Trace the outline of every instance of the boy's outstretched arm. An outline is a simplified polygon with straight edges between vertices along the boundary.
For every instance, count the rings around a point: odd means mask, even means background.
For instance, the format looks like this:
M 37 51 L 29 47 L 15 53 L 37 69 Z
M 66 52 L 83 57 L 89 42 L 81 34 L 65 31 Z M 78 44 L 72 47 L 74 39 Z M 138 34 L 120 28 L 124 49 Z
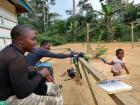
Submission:
M 125 71 L 126 69 L 127 74 L 129 74 L 129 70 L 127 68 L 125 64 L 123 64 L 124 66 Z
M 109 62 L 105 62 L 107 63 L 105 64 L 112 65 L 115 63 L 113 61 Z
M 109 62 L 108 63 L 105 59 L 101 58 L 101 59 L 104 63 L 109 65 L 113 65 L 115 63 L 113 61 Z

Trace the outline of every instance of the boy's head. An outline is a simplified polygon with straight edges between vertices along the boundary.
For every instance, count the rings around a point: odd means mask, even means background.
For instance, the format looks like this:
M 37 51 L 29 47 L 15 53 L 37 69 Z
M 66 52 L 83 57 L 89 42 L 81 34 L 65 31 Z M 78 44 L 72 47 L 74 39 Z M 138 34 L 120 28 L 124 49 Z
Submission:
M 40 45 L 41 47 L 47 49 L 48 51 L 49 49 L 50 51 L 51 45 L 48 41 L 44 40 L 43 40 Z
M 36 46 L 36 34 L 32 27 L 25 25 L 18 25 L 14 27 L 11 31 L 11 33 L 12 43 L 19 47 L 25 52 L 33 52 Z
M 124 56 L 124 50 L 122 49 L 118 49 L 117 48 L 116 53 L 117 58 L 122 59 Z

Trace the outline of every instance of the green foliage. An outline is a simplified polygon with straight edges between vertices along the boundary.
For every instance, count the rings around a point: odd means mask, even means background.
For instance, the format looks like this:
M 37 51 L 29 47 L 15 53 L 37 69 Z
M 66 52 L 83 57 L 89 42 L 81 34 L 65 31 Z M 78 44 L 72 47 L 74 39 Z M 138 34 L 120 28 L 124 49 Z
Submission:
M 91 54 L 85 54 L 84 57 L 85 60 L 88 61 L 91 59 L 93 59 L 93 55 Z
M 106 34 L 107 32 L 106 37 L 106 41 L 109 42 L 113 41 L 114 36 L 114 32 L 113 27 L 114 29 L 113 24 L 114 21 L 113 16 L 114 18 L 116 14 L 120 13 L 120 11 L 123 11 L 124 7 L 122 6 L 119 7 L 113 4 L 118 4 L 118 2 L 111 0 L 113 1 L 109 0 L 107 0 L 104 4 L 103 0 L 99 3 L 101 3 L 102 11 L 103 11 L 102 15 L 104 16 L 104 19 L 106 27 Z
M 57 34 L 58 35 L 55 35 L 51 37 L 51 41 L 53 44 L 54 45 L 61 45 L 65 43 L 66 43 L 66 41 L 64 37 Z
M 93 51 L 96 57 L 101 57 L 99 56 L 106 55 L 107 54 L 108 48 L 103 47 L 105 46 L 99 46 L 101 47 L 97 47 L 96 50 Z
M 128 42 L 131 41 L 131 35 L 130 34 L 127 34 L 123 35 L 120 39 L 120 41 L 124 41 Z M 134 37 L 134 41 L 137 41 L 138 37 L 135 33 Z
M 47 40 L 55 45 L 62 44 L 68 42 L 85 42 L 86 40 L 86 34 L 87 29 L 86 28 L 86 24 L 89 23 L 90 25 L 89 35 L 90 39 L 91 42 L 95 42 L 106 41 L 110 38 L 110 40 L 123 41 L 130 41 L 131 39 L 131 29 L 129 25 L 127 25 L 131 22 L 136 21 L 137 23 L 138 24 L 134 24 L 134 40 L 137 41 L 140 37 L 140 19 L 139 21 L 140 15 L 140 6 L 139 4 L 135 5 L 132 3 L 126 6 L 125 2 L 122 0 L 99 0 L 101 4 L 102 8 L 102 11 L 97 11 L 93 9 L 89 0 L 80 0 L 78 4 L 79 10 L 75 16 L 71 16 L 64 20 L 58 18 L 60 15 L 57 13 L 50 13 L 49 10 L 49 2 L 53 2 L 56 0 L 31 0 L 29 1 L 34 10 L 34 14 L 30 14 L 22 15 L 18 16 L 18 20 L 19 24 L 27 24 L 32 26 L 36 29 L 39 34 L 37 37 L 37 42 L 41 43 L 40 42 L 44 39 Z M 73 14 L 68 14 L 71 15 Z M 44 20 L 45 17 L 45 22 Z
M 129 34 L 129 37 L 131 32 L 130 29 L 131 31 L 130 27 L 120 22 L 116 22 L 118 23 L 113 27 L 115 27 L 114 32 L 114 39 L 119 41 L 124 41 L 125 39 L 124 36 L 128 36 Z M 127 41 L 129 40 L 127 39 L 125 40 Z M 130 36 L 130 38 L 131 38 L 131 37 Z M 123 39 L 124 40 L 122 40 L 122 39 Z
M 128 4 L 125 9 L 124 14 L 123 13 L 124 22 L 128 24 L 134 21 L 138 18 L 140 18 L 139 12 L 137 8 L 133 3 L 133 2 L 129 4 Z
M 120 41 L 127 41 L 125 42 L 130 41 L 131 41 L 131 35 L 130 34 L 127 34 L 123 35 L 120 39 Z
M 45 40 L 49 42 L 54 45 L 61 45 L 65 43 L 66 43 L 66 41 L 64 37 L 62 35 L 58 34 L 50 36 L 46 35 L 46 33 L 42 34 L 44 35 L 39 34 L 38 36 L 37 34 L 37 42 L 39 43 L 43 40 Z

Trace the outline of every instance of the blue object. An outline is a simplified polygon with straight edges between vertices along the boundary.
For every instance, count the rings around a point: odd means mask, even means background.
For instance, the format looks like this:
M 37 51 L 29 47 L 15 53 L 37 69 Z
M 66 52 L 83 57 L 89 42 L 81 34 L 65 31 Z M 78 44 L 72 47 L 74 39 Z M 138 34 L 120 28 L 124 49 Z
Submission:
M 32 8 L 23 0 L 16 0 L 18 3 L 19 4 L 23 7 L 30 13 L 32 13 Z
M 40 67 L 52 67 L 52 65 L 50 63 L 46 62 L 44 63 L 39 63 L 35 64 L 35 66 Z
M 35 66 L 40 67 L 44 67 L 48 69 L 50 72 L 52 69 L 52 65 L 50 63 L 46 62 L 44 63 L 36 63 Z
M 8 105 L 6 101 L 0 101 L 0 105 Z

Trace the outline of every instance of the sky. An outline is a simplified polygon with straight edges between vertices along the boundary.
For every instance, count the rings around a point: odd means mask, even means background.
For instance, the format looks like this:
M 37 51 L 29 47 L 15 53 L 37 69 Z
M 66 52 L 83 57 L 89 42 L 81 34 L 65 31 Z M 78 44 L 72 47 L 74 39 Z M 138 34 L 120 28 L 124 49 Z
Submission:
M 62 16 L 59 18 L 66 19 L 68 16 L 65 11 L 67 10 L 71 10 L 72 8 L 72 0 L 54 0 L 56 1 L 56 5 L 50 7 L 50 12 L 56 12 L 60 14 Z M 93 8 L 96 10 L 101 10 L 101 6 L 99 2 L 99 0 L 91 0 L 88 2 L 92 3 Z M 140 3 L 140 0 L 134 0 L 134 1 L 135 5 L 136 3 Z M 77 5 L 79 0 L 74 0 L 76 1 L 76 5 Z M 129 0 L 129 2 L 133 1 L 133 0 Z

